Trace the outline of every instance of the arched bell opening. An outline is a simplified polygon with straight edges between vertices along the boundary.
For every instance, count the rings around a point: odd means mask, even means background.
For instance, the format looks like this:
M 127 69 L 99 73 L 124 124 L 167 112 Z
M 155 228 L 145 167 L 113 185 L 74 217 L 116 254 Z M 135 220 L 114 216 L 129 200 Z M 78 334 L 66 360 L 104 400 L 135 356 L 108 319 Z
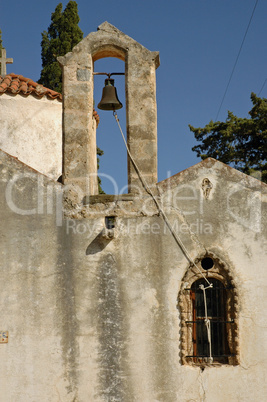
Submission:
M 75 206 L 84 201 L 87 196 L 98 195 L 96 145 L 96 127 L 93 110 L 101 96 L 104 80 L 94 75 L 95 69 L 110 73 L 117 69 L 125 71 L 125 77 L 124 90 L 119 90 L 121 77 L 116 77 L 115 84 L 118 90 L 118 97 L 125 106 L 119 114 L 119 118 L 134 162 L 126 157 L 126 151 L 120 151 L 121 145 L 116 146 L 116 155 L 112 152 L 112 161 L 108 167 L 109 182 L 114 175 L 115 179 L 108 193 L 130 193 L 137 196 L 146 192 L 140 174 L 151 187 L 157 183 L 157 127 L 156 88 L 155 71 L 159 64 L 159 54 L 148 50 L 107 22 L 99 26 L 97 31 L 90 34 L 74 47 L 72 52 L 58 58 L 63 70 L 63 91 L 64 95 L 63 108 L 63 183 L 69 189 L 66 198 L 68 205 Z M 119 172 L 125 172 L 125 179 L 120 183 L 115 185 L 117 179 L 110 169 L 118 162 L 118 156 L 123 154 L 128 161 L 126 169 L 119 162 Z M 113 150 L 115 138 L 115 118 L 113 123 L 108 124 L 108 132 L 112 131 L 111 136 L 112 145 L 104 148 Z M 104 124 L 105 114 L 110 114 L 110 121 L 114 118 L 111 111 L 105 111 L 101 113 L 99 129 L 97 136 L 101 135 L 99 130 L 104 130 Z M 109 61 L 115 57 L 123 63 L 118 66 L 109 66 Z M 93 84 L 101 86 L 97 96 Z M 99 63 L 108 61 L 103 67 Z M 122 97 L 126 92 L 126 100 Z
M 106 194 L 122 194 L 128 192 L 127 157 L 127 152 L 118 126 L 109 103 L 105 109 L 105 102 L 109 102 L 108 97 L 117 96 L 118 104 L 121 103 L 122 107 L 116 110 L 125 137 L 127 137 L 126 126 L 126 104 L 125 75 L 118 75 L 114 74 L 109 77 L 106 75 L 98 75 L 95 73 L 105 73 L 109 74 L 116 73 L 121 73 L 125 74 L 125 64 L 121 57 L 115 57 L 105 56 L 101 59 L 98 54 L 97 58 L 94 62 L 94 106 L 100 117 L 101 124 L 100 124 L 96 134 L 97 138 L 97 145 L 104 153 L 99 158 L 99 163 L 98 176 L 101 180 L 101 187 Z M 107 85 L 111 85 L 114 79 L 113 88 L 108 88 Z M 105 110 L 101 109 L 101 100 L 102 106 Z M 106 55 L 107 52 L 100 53 Z

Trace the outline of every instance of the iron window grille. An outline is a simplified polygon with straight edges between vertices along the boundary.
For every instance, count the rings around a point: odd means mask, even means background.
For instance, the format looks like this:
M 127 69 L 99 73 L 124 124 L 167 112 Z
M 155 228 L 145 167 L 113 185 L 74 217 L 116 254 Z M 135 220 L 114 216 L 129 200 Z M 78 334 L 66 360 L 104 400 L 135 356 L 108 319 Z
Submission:
M 178 296 L 178 302 L 177 306 L 180 314 L 180 337 L 181 363 L 200 366 L 225 364 L 234 365 L 239 364 L 238 310 L 238 294 L 236 285 L 229 266 L 214 254 L 210 252 L 198 258 L 188 267 L 182 280 L 180 290 Z M 207 306 L 207 318 L 205 312 L 204 291 L 205 291 Z M 208 288 L 208 283 L 212 283 L 212 288 Z M 210 336 L 211 342 L 209 342 L 208 332 Z
M 212 288 L 206 289 L 207 311 L 207 317 L 210 321 L 211 331 L 211 346 L 213 362 L 228 363 L 228 357 L 233 356 L 230 352 L 227 336 L 227 324 L 230 325 L 234 324 L 234 319 L 227 320 L 226 307 L 226 298 L 227 300 L 226 290 L 222 282 L 216 279 L 210 279 L 209 281 L 213 286 Z M 188 355 L 187 358 L 193 358 L 194 362 L 208 361 L 209 355 L 209 344 L 206 325 L 205 324 L 205 315 L 204 296 L 200 284 L 206 286 L 206 281 L 203 279 L 199 279 L 192 284 L 190 291 L 190 296 L 192 303 L 192 321 L 186 321 L 186 324 L 193 324 L 192 333 L 193 351 L 193 355 Z

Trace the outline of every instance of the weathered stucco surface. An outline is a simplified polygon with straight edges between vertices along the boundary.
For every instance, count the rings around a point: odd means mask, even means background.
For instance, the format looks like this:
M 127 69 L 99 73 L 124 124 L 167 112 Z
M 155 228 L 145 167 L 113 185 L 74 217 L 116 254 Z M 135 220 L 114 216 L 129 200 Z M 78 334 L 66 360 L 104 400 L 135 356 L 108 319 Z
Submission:
M 262 401 L 266 400 L 267 350 L 266 325 L 267 315 L 263 307 L 267 302 L 266 245 L 267 195 L 266 186 L 214 160 L 205 161 L 160 184 L 161 201 L 171 222 L 194 260 L 207 251 L 213 253 L 229 265 L 238 291 L 240 364 L 236 366 L 196 367 L 181 364 L 180 351 L 180 316 L 177 299 L 181 283 L 189 264 L 161 217 L 156 214 L 138 216 L 122 215 L 116 218 L 114 236 L 109 239 L 103 235 L 105 213 L 94 215 L 96 205 L 92 205 L 91 215 L 81 219 L 62 219 L 62 186 L 38 174 L 8 155 L 1 153 L 1 193 L 0 204 L 2 215 L 0 252 L 1 256 L 1 330 L 9 331 L 9 343 L 0 345 L 1 372 L 0 377 L 1 400 L 8 401 L 133 401 Z M 204 198 L 202 183 L 205 177 L 213 184 L 208 199 Z
M 105 401 L 186 402 L 265 401 L 267 397 L 267 311 L 267 185 L 212 159 L 206 160 L 156 185 L 156 127 L 155 72 L 159 60 L 157 52 L 150 52 L 109 24 L 104 22 L 98 32 L 91 34 L 75 47 L 73 52 L 60 59 L 64 69 L 64 185 L 56 182 L 61 154 L 57 147 L 60 105 L 53 107 L 53 119 L 50 114 L 50 101 L 34 100 L 19 106 L 23 98 L 2 95 L 4 124 L 1 128 L 3 147 L 7 152 L 18 157 L 22 162 L 0 150 L 0 206 L 1 210 L 0 247 L 1 262 L 0 267 L 0 331 L 9 331 L 8 343 L 0 343 L 0 401 L 11 402 L 72 402 Z M 95 168 L 95 123 L 93 119 L 92 71 L 94 59 L 114 55 L 126 61 L 128 143 L 140 169 L 153 188 L 155 200 L 144 188 L 130 163 L 129 182 L 134 192 L 124 195 L 97 195 L 93 187 L 86 193 L 86 183 Z M 185 364 L 182 300 L 178 295 L 195 266 L 205 256 L 210 256 L 225 268 L 234 288 L 233 298 L 235 326 L 232 336 L 237 345 L 235 364 Z M 14 108 L 23 131 L 14 126 Z M 83 193 L 80 197 L 75 188 L 76 183 Z M 158 204 L 166 214 L 159 211 Z
M 33 95 L 25 96 L 18 94 L 13 95 L 9 93 L 5 93 L 0 95 L 0 119 L 1 125 L 0 148 L 11 155 L 16 157 L 24 163 L 53 179 L 57 179 L 62 173 L 62 102 L 56 99 L 52 100 L 45 97 L 41 98 L 37 98 Z

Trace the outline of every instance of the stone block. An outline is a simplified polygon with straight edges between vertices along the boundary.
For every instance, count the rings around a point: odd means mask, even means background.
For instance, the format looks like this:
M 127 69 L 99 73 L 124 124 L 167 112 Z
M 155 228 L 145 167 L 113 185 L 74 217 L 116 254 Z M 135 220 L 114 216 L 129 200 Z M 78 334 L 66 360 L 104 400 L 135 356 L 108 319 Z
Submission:
M 67 94 L 64 98 L 64 108 L 71 110 L 77 110 L 85 112 L 88 110 L 89 112 L 89 98 L 88 94 L 83 94 L 78 92 L 78 90 L 75 91 L 79 94 L 73 93 L 75 94 Z
M 93 82 L 81 81 L 77 81 L 77 78 L 75 82 L 67 82 L 64 86 L 64 95 L 71 95 L 76 94 L 78 97 L 79 95 L 80 94 L 87 94 L 91 91 L 92 83 Z
M 91 71 L 87 70 L 89 69 L 82 68 L 84 69 L 77 69 L 77 80 L 80 81 L 89 81 L 91 77 Z
M 87 136 L 88 138 L 88 129 L 83 127 L 79 127 L 75 126 L 77 127 L 68 127 L 68 137 L 67 135 L 64 139 L 64 143 L 67 144 L 69 144 L 70 147 L 75 145 L 76 144 L 82 147 L 83 146 L 88 142 Z

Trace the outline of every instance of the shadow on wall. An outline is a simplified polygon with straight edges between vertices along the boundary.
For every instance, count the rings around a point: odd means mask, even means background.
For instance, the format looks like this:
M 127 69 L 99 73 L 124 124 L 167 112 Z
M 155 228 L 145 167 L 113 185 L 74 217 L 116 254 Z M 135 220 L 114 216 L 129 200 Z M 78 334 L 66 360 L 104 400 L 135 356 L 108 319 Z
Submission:
M 91 255 L 96 254 L 99 252 L 100 252 L 105 249 L 105 248 L 109 243 L 112 239 L 113 238 L 107 239 L 107 238 L 103 236 L 103 231 L 101 231 L 88 246 L 86 250 L 86 255 Z

